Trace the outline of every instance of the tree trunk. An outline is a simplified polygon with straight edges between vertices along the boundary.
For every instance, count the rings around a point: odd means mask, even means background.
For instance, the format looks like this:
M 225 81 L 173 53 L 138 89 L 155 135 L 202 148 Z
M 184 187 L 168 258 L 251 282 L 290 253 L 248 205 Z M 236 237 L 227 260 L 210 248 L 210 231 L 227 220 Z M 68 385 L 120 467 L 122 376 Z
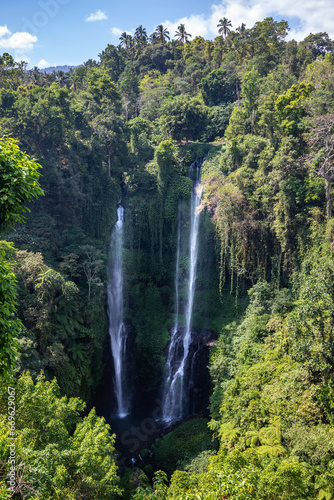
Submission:
M 238 108 L 240 108 L 240 93 L 238 85 L 238 81 L 237 76 L 236 74 L 236 91 L 238 103 Z
M 111 176 L 111 152 L 109 147 L 108 149 L 107 157 L 108 165 L 108 174 L 110 178 Z
M 251 135 L 253 135 L 253 131 L 255 122 L 255 116 L 256 112 L 255 110 L 251 110 L 251 111 L 250 115 Z
M 332 178 L 332 176 L 327 173 L 325 169 L 325 164 L 323 164 L 317 173 L 319 176 L 324 178 L 326 183 L 326 190 L 327 210 L 327 214 L 328 218 L 330 218 L 332 214 L 332 204 L 330 188 L 330 182 Z
M 327 212 L 328 218 L 330 218 L 332 214 L 332 203 L 330 189 L 330 177 L 327 175 L 325 175 L 326 185 L 326 190 L 327 208 Z

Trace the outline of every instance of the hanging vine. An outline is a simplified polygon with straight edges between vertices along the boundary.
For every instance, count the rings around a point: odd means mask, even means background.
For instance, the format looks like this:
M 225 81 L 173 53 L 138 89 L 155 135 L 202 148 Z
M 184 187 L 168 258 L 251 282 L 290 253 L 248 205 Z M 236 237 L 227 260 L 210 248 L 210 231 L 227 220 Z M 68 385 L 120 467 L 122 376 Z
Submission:
M 226 177 L 216 174 L 204 180 L 204 199 L 202 204 L 211 214 L 216 230 L 220 245 L 220 256 L 219 260 L 220 270 L 220 282 L 219 286 L 221 295 L 228 274 L 230 279 L 230 292 L 238 294 L 240 281 L 245 278 L 252 283 L 257 279 L 265 279 L 267 271 L 268 242 L 269 238 L 267 225 L 262 221 L 259 213 L 251 207 L 238 184 L 238 171 Z

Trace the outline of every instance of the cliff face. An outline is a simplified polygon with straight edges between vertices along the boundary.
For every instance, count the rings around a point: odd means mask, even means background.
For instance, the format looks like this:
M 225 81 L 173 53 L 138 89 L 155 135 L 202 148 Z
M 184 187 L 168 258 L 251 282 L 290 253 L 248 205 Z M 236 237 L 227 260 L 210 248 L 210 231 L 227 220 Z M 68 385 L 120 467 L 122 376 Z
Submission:
M 85 150 L 76 155 L 47 149 L 40 154 L 44 164 L 42 184 L 46 195 L 34 204 L 25 225 L 17 227 L 17 231 L 5 236 L 28 254 L 19 254 L 26 267 L 29 259 L 36 259 L 29 269 L 36 274 L 34 283 L 29 284 L 29 277 L 23 274 L 20 280 L 20 296 L 19 314 L 33 338 L 33 343 L 28 343 L 25 334 L 20 341 L 23 351 L 20 361 L 20 368 L 37 370 L 42 367 L 50 376 L 56 375 L 63 391 L 81 395 L 89 401 L 102 377 L 103 351 L 109 364 L 110 343 L 106 310 L 106 292 L 108 280 L 107 258 L 110 248 L 110 234 L 115 223 L 117 203 L 121 197 L 124 209 L 123 273 L 124 277 L 124 321 L 130 333 L 128 343 L 129 387 L 135 404 L 143 400 L 148 403 L 161 395 L 165 374 L 165 364 L 172 326 L 175 319 L 175 285 L 178 209 L 182 212 L 182 235 L 179 321 L 181 326 L 185 324 L 185 318 L 189 275 L 190 201 L 192 183 L 188 176 L 189 164 L 199 155 L 205 154 L 205 147 L 191 146 L 185 159 L 176 148 L 167 141 L 159 146 L 153 159 L 140 170 L 133 167 L 126 183 L 120 183 L 117 171 L 110 177 L 98 161 L 92 150 Z M 198 254 L 196 268 L 196 280 L 191 327 L 199 329 L 213 328 L 219 298 L 214 229 L 206 212 L 199 214 Z M 46 303 L 39 310 L 36 318 L 29 317 L 28 310 L 38 297 L 39 273 L 45 266 L 77 285 L 79 291 L 71 298 L 62 297 L 51 305 Z M 112 377 L 105 375 L 109 380 L 110 401 L 113 401 Z M 47 316 L 47 325 L 39 320 L 43 314 Z M 125 157 L 124 170 L 131 162 L 129 157 Z M 81 364 L 82 377 L 76 376 Z M 38 260 L 38 252 L 42 253 L 44 260 Z

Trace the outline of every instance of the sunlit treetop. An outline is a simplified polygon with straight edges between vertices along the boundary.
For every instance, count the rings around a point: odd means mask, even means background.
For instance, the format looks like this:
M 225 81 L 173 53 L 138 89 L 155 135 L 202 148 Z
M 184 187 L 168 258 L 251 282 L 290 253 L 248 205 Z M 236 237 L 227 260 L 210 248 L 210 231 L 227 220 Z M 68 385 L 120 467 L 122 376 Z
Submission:
M 38 170 L 42 167 L 33 160 L 25 153 L 21 152 L 15 140 L 8 138 L 0 138 L 0 230 L 2 231 L 11 227 L 17 222 L 22 222 L 24 219 L 22 213 L 29 211 L 26 203 L 44 193 L 38 182 L 40 174 Z

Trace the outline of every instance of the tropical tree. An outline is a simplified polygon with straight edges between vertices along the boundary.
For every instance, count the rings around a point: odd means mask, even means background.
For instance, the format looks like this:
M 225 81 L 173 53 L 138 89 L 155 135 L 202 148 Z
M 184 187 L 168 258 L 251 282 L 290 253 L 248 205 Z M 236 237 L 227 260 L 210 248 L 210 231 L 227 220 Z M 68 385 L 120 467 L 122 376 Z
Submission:
M 320 116 L 316 119 L 314 127 L 309 135 L 309 139 L 310 153 L 308 157 L 308 163 L 316 168 L 316 175 L 325 179 L 326 184 L 327 215 L 329 219 L 332 215 L 331 182 L 334 178 L 334 113 Z
M 14 140 L 10 139 L 0 139 L 0 231 L 11 227 L 16 223 L 24 220 L 22 212 L 30 211 L 24 205 L 43 193 L 38 181 L 40 175 L 38 171 L 40 165 L 36 163 L 27 155 L 21 152 Z M 0 346 L 0 376 L 10 370 L 14 363 L 16 352 L 16 345 L 13 339 L 21 329 L 21 323 L 14 318 L 15 311 L 16 281 L 11 268 L 11 263 L 6 258 L 4 252 L 0 252 L 0 329 L 1 333 Z
M 159 40 L 158 40 L 156 32 L 154 32 L 150 34 L 149 39 L 149 43 L 151 43 L 153 45 L 159 43 Z
M 67 86 L 69 79 L 69 73 L 65 73 L 64 71 L 57 71 L 56 74 L 56 80 L 58 83 L 60 88 L 63 88 Z
M 169 100 L 161 107 L 161 124 L 166 136 L 174 140 L 180 141 L 184 138 L 195 140 L 200 139 L 206 125 L 206 122 L 208 109 L 204 104 L 202 100 L 198 97 L 189 98 L 189 95 L 181 95 Z
M 330 38 L 326 32 L 320 32 L 315 34 L 311 33 L 301 42 L 301 46 L 304 46 L 307 51 L 311 51 L 315 60 L 318 56 L 324 56 L 324 55 L 333 51 L 334 43 Z
M 171 50 L 172 56 L 173 61 L 175 57 L 175 52 L 177 48 L 178 44 L 178 43 L 175 39 L 171 40 L 168 44 Z
M 166 40 L 170 40 L 169 31 L 165 28 L 164 28 L 162 24 L 161 24 L 157 26 L 154 33 L 155 37 L 155 39 L 161 43 L 166 43 Z
M 123 32 L 119 38 L 120 42 L 120 46 L 123 48 L 128 48 L 128 39 L 129 35 L 125 32 Z
M 1 231 L 11 227 L 17 222 L 23 222 L 24 220 L 22 213 L 30 211 L 25 204 L 40 195 L 44 194 L 38 183 L 40 174 L 38 171 L 40 165 L 36 163 L 27 155 L 20 151 L 16 141 L 12 139 L 0 139 L 0 229 Z
M 187 42 L 189 37 L 192 37 L 192 35 L 186 32 L 185 26 L 184 24 L 180 24 L 178 27 L 176 32 L 175 33 L 175 37 L 179 42 L 183 43 Z
M 214 70 L 201 80 L 198 86 L 203 96 L 205 104 L 212 106 L 216 106 L 222 103 L 234 102 L 237 98 L 236 89 L 236 85 L 238 82 L 236 73 L 226 71 L 228 70 L 219 68 Z
M 272 457 L 277 457 L 280 455 L 285 453 L 285 449 L 281 443 L 282 438 L 281 431 L 281 426 L 280 421 L 276 416 L 270 426 L 264 427 L 259 430 L 258 437 L 260 444 L 257 449 L 257 452 L 261 455 L 266 455 Z
M 122 56 L 122 52 L 119 47 L 116 47 L 113 45 L 108 44 L 106 48 L 99 54 L 100 61 L 100 65 L 107 73 L 110 78 L 115 82 L 117 81 L 124 70 L 125 64 L 124 58 Z
M 111 177 L 112 161 L 112 157 L 120 143 L 118 138 L 121 133 L 123 124 L 121 117 L 116 114 L 112 105 L 102 105 L 101 112 L 97 116 L 92 119 L 91 126 L 94 134 L 98 139 L 101 145 L 106 151 L 107 168 L 109 177 Z
M 244 107 L 247 112 L 250 119 L 251 127 L 251 133 L 253 133 L 257 108 L 257 104 L 260 93 L 260 89 L 259 84 L 260 80 L 260 76 L 257 70 L 253 67 L 251 70 L 245 73 L 242 79 L 242 85 L 241 96 L 243 100 Z
M 8 68 L 12 68 L 15 64 L 15 62 L 13 58 L 10 54 L 6 52 L 7 53 L 3 53 L 1 57 L 0 55 L 0 66 L 5 66 Z
M 43 78 L 43 74 L 37 66 L 34 66 L 34 68 L 28 71 L 29 77 L 34 85 L 41 85 Z
M 67 281 L 65 279 L 61 274 L 54 270 L 50 268 L 45 270 L 41 270 L 37 278 L 35 288 L 37 290 L 38 296 L 41 302 L 47 303 L 49 308 L 55 307 L 55 306 L 59 301 L 61 297 L 66 297 L 67 299 L 73 296 L 78 292 L 78 288 L 73 282 Z
M 84 252 L 85 259 L 82 264 L 82 267 L 85 274 L 87 280 L 88 290 L 88 299 L 90 299 L 93 286 L 94 287 L 102 287 L 103 285 L 100 275 L 104 264 L 103 255 L 101 251 L 95 247 L 91 245 L 84 245 L 79 248 Z
M 236 443 L 241 434 L 241 430 L 239 427 L 235 427 L 234 423 L 230 422 L 228 422 L 221 425 L 219 431 L 219 436 L 222 443 L 228 447 L 233 447 Z
M 3 88 L 4 84 L 5 81 L 7 86 L 10 86 L 13 82 L 12 83 L 13 75 L 13 71 L 15 67 L 16 62 L 15 64 L 13 57 L 8 53 L 3 53 L 0 57 L 0 83 Z
M 237 28 L 236 29 L 236 30 L 242 38 L 245 36 L 246 29 L 246 25 L 247 24 L 243 23 Z
M 25 498 L 47 500 L 88 498 L 98 500 L 114 498 L 121 494 L 114 453 L 114 445 L 115 435 L 111 435 L 109 426 L 103 418 L 97 416 L 93 408 L 84 418 L 80 416 L 86 404 L 78 398 L 60 397 L 60 390 L 56 378 L 49 382 L 41 372 L 35 384 L 29 373 L 24 373 L 16 381 L 12 380 L 0 386 L 0 467 L 5 477 L 9 470 L 8 447 L 14 442 L 8 427 L 5 423 L 7 419 L 8 394 L 15 394 L 17 407 L 21 409 L 16 415 L 15 427 L 16 479 L 13 493 L 15 498 Z M 13 498 L 7 491 L 0 498 Z M 7 390 L 8 384 L 15 389 Z
M 296 85 L 294 84 L 286 91 L 283 94 L 279 95 L 275 101 L 275 108 L 277 121 L 279 123 L 284 135 L 292 135 L 296 137 L 300 134 L 300 123 L 303 117 L 307 116 L 306 99 L 314 91 L 314 86 L 310 83 L 301 82 Z
M 129 51 L 130 58 L 132 59 L 134 55 L 134 51 L 135 41 L 134 37 L 131 36 L 133 35 L 128 34 L 125 32 L 124 31 L 121 35 L 120 40 L 120 46 L 128 51 Z
M 0 327 L 1 331 L 0 344 L 0 378 L 11 369 L 15 362 L 17 343 L 13 340 L 19 333 L 22 327 L 22 325 L 20 321 L 14 318 L 16 301 L 16 280 L 10 264 L 5 258 L 2 250 L 0 253 Z
M 146 29 L 141 25 L 135 29 L 134 39 L 137 47 L 142 48 L 147 44 L 147 38 L 148 40 Z
M 224 18 L 219 20 L 219 22 L 217 26 L 219 29 L 218 28 L 218 33 L 222 35 L 222 37 L 226 40 L 227 35 L 230 31 L 230 27 L 232 27 L 232 22 L 225 17 Z

